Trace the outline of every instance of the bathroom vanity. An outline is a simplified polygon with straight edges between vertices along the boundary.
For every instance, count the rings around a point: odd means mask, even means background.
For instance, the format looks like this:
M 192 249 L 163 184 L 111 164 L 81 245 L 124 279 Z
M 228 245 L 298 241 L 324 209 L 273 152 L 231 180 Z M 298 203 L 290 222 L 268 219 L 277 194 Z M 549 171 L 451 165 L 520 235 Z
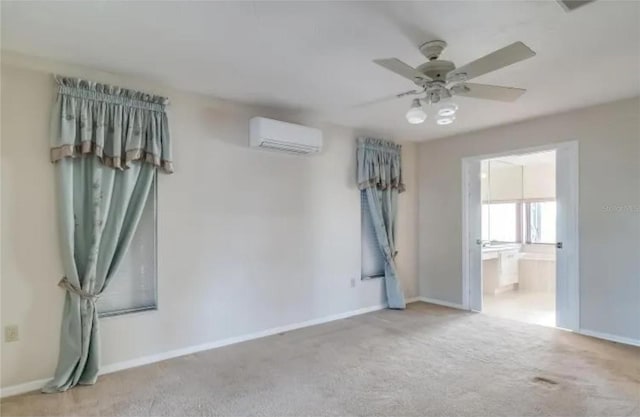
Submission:
M 515 243 L 513 244 L 486 244 L 482 249 L 483 293 L 493 295 L 508 291 L 517 290 L 533 292 L 555 292 L 555 247 L 548 245 L 523 245 Z
M 488 245 L 482 248 L 483 288 L 483 292 L 487 294 L 496 294 L 517 289 L 519 282 L 519 261 L 521 254 L 521 244 L 495 244 L 493 245 Z

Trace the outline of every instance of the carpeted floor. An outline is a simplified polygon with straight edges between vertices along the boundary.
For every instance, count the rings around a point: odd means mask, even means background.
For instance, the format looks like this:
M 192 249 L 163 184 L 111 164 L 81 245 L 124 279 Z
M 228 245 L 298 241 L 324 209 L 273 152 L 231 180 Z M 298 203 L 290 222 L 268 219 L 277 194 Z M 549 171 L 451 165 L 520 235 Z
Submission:
M 640 349 L 590 338 L 554 329 L 415 302 L 404 312 L 386 310 L 188 356 L 103 376 L 95 386 L 77 388 L 62 394 L 28 394 L 2 400 L 2 415 L 110 415 L 170 415 L 177 416 L 200 415 L 301 415 L 499 416 L 640 416 Z

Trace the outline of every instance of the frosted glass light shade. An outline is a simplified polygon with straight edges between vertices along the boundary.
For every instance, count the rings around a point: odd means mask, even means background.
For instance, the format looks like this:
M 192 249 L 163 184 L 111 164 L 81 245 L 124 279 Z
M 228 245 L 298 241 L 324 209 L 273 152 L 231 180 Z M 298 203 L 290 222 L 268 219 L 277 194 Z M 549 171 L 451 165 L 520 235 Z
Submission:
M 417 99 L 413 99 L 412 106 L 406 114 L 407 121 L 411 124 L 418 124 L 422 123 L 426 120 L 427 116 L 426 112 L 422 108 L 420 101 Z
M 444 117 L 450 117 L 454 115 L 458 109 L 458 107 L 455 103 L 449 102 L 447 102 L 440 105 L 438 111 L 438 115 Z
M 436 121 L 438 125 L 447 125 L 452 124 L 455 119 L 456 118 L 452 116 L 450 117 L 442 117 L 438 119 Z

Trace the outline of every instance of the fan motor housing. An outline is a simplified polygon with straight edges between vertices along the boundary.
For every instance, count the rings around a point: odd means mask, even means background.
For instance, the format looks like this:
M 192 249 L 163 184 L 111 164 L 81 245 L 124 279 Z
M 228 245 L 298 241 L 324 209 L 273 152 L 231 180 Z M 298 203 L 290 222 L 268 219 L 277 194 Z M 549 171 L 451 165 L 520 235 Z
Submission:
M 440 55 L 447 46 L 446 42 L 442 40 L 434 40 L 423 43 L 419 48 L 421 52 L 425 57 L 431 61 L 438 59 Z
M 455 65 L 451 61 L 441 60 L 432 60 L 417 67 L 416 69 L 420 72 L 424 74 L 434 80 L 446 80 L 446 74 L 455 69 Z

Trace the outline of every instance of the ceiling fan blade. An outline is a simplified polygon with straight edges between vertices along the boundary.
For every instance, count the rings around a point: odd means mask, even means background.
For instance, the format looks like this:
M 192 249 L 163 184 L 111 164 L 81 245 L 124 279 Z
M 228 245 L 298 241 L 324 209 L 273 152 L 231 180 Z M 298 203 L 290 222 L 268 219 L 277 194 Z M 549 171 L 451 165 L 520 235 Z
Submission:
M 403 97 L 402 96 L 419 94 L 422 91 L 416 90 L 412 90 L 401 93 L 390 95 L 382 97 L 369 101 L 355 105 L 353 108 L 359 108 L 366 107 L 380 103 Z
M 513 102 L 527 91 L 524 89 L 489 85 L 483 84 L 465 83 L 463 88 L 454 88 L 455 95 L 490 100 L 508 102 Z
M 522 42 L 516 42 L 508 46 L 493 52 L 485 56 L 452 71 L 448 76 L 466 74 L 466 80 L 470 80 L 479 76 L 499 69 L 526 59 L 534 56 L 537 54 Z
M 396 58 L 389 58 L 387 59 L 379 59 L 373 60 L 373 62 L 397 74 L 414 82 L 424 80 L 431 80 L 429 77 L 416 70 L 416 69 L 405 63 Z

